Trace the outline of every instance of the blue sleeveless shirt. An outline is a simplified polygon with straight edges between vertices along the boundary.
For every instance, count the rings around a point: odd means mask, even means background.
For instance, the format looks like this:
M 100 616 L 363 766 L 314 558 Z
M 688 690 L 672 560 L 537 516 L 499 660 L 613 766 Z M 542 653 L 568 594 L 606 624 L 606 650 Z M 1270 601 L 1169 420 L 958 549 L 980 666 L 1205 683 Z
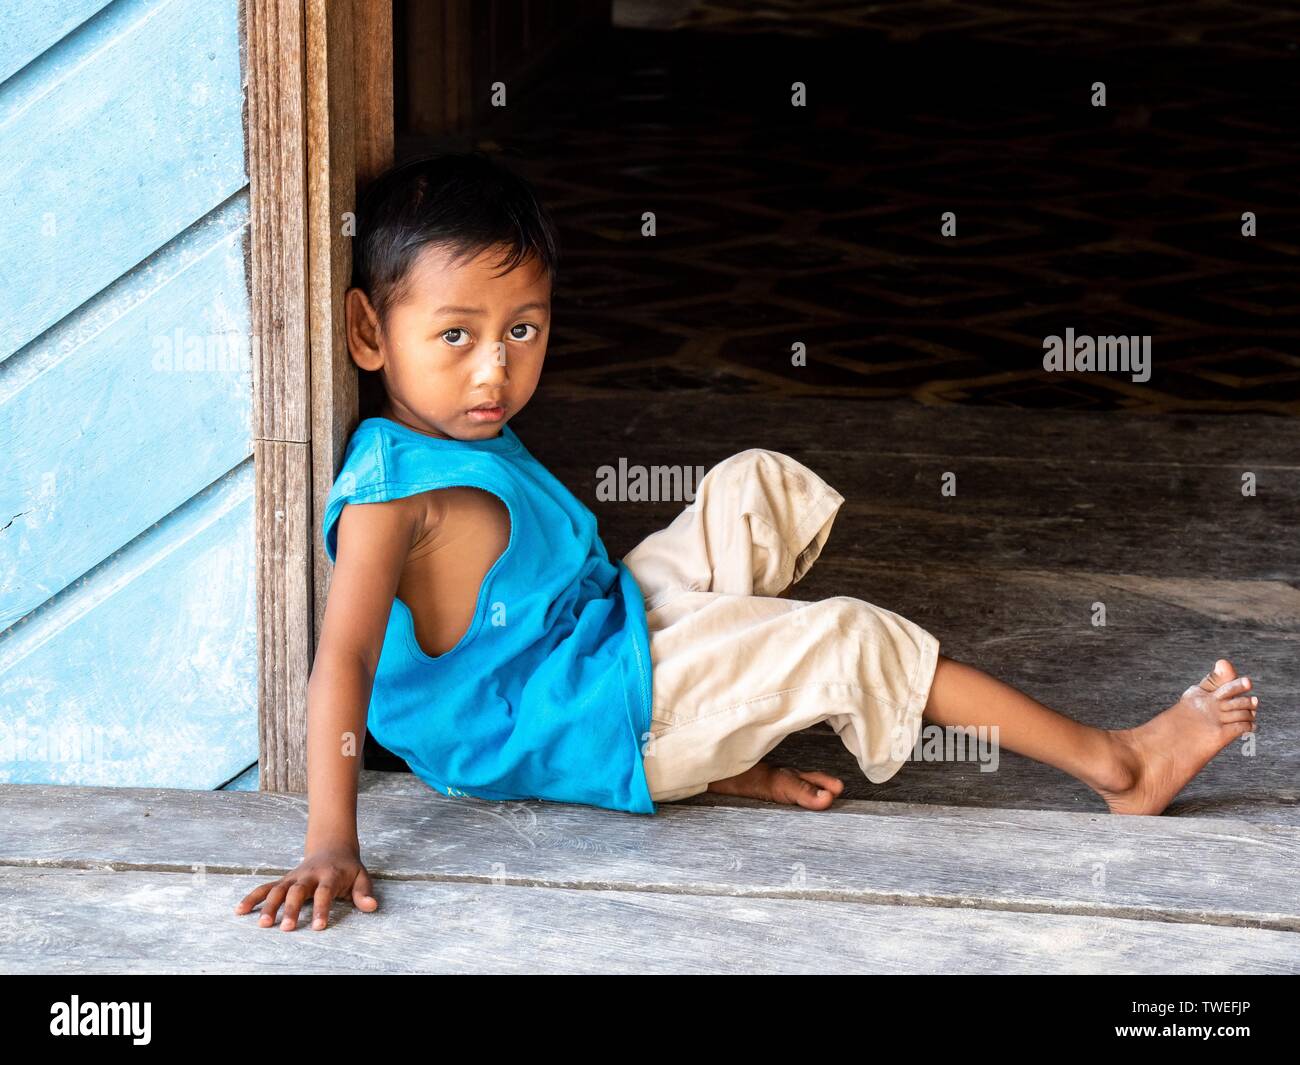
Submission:
M 485 574 L 470 627 L 454 648 L 431 657 L 418 646 L 411 611 L 402 599 L 394 597 L 372 690 L 366 725 L 380 744 L 404 759 L 419 778 L 444 794 L 492 800 L 538 799 L 655 814 L 645 776 L 640 744 L 650 735 L 652 669 L 642 591 L 624 562 L 610 562 L 593 514 L 530 454 L 507 423 L 497 437 L 468 441 L 432 437 L 381 416 L 363 419 L 348 442 L 342 466 L 327 499 L 323 523 L 324 546 L 331 563 L 336 561 L 338 520 L 345 505 L 382 501 L 452 486 L 473 486 L 496 494 L 509 510 L 510 536 L 506 549 Z

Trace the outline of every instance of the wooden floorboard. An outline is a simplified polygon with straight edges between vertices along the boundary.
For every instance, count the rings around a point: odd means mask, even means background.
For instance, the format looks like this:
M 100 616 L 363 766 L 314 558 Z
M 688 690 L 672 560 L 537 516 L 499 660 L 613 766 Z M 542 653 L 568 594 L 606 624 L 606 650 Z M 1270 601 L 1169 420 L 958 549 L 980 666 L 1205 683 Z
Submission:
M 380 878 L 496 882 L 598 890 L 667 891 L 848 902 L 895 903 L 1300 930 L 1300 829 L 1210 819 L 1153 818 L 851 801 L 821 812 L 757 803 L 672 802 L 653 817 L 558 803 L 504 803 L 448 798 L 406 775 L 365 772 L 359 802 L 359 833 L 368 870 Z M 307 822 L 304 795 L 2 785 L 0 791 L 5 820 L 0 866 L 141 869 L 277 876 L 297 865 Z
M 162 872 L 0 868 L 0 970 L 10 973 L 399 973 L 1015 973 L 1294 973 L 1300 970 L 1295 934 L 1270 930 L 960 909 L 641 891 L 563 889 L 484 883 L 383 882 L 379 910 L 364 914 L 337 900 L 332 909 L 334 925 L 322 932 L 259 927 L 253 914 L 234 916 L 231 902 L 259 883 L 256 877 Z
M 720 456 L 749 447 L 767 447 L 792 453 L 838 448 L 861 454 L 944 454 L 1026 459 L 1074 455 L 1082 462 L 1094 459 L 1163 464 L 1250 463 L 1296 469 L 1300 420 L 1266 415 L 1165 414 L 1149 415 L 951 405 L 932 407 L 907 400 L 737 396 L 632 390 L 617 396 L 606 389 L 585 395 L 580 388 L 544 378 L 531 402 L 509 422 L 537 457 L 596 452 L 619 443 L 634 442 L 640 447 L 714 449 Z
M 1282 535 L 1300 519 L 1300 420 L 1261 416 L 1185 418 L 920 406 L 908 403 L 858 403 L 843 400 L 718 402 L 716 397 L 634 397 L 585 403 L 559 398 L 527 408 L 511 424 L 532 452 L 596 512 L 611 557 L 618 557 L 681 510 L 681 502 L 601 502 L 594 497 L 599 466 L 674 464 L 707 467 L 750 446 L 783 451 L 803 461 L 847 498 L 826 551 L 830 557 L 864 562 L 961 564 L 986 570 L 1067 568 L 1105 574 L 1297 582 L 1294 543 Z M 956 496 L 940 495 L 940 476 L 949 471 L 956 475 Z M 1242 473 L 1256 475 L 1256 496 L 1241 496 Z
M 1058 569 L 1185 579 L 1218 578 L 1295 581 L 1295 554 L 1280 536 L 1300 518 L 1300 476 L 1292 469 L 1260 474 L 1260 496 L 1242 499 L 1238 468 L 1095 463 L 1077 467 L 1069 463 L 1033 464 L 940 454 L 933 457 L 889 456 L 868 459 L 845 452 L 796 457 L 845 497 L 826 549 L 833 557 L 881 563 L 930 561 L 978 567 L 986 571 L 1023 568 Z M 685 504 L 678 502 L 603 502 L 595 498 L 596 470 L 607 463 L 614 467 L 629 448 L 604 460 L 560 461 L 551 470 L 596 512 L 610 556 L 620 556 L 653 530 L 666 526 Z M 941 496 L 941 477 L 953 472 L 957 495 Z M 711 467 L 678 451 L 673 462 Z M 647 456 L 628 463 L 669 464 Z M 589 500 L 579 489 L 589 484 Z

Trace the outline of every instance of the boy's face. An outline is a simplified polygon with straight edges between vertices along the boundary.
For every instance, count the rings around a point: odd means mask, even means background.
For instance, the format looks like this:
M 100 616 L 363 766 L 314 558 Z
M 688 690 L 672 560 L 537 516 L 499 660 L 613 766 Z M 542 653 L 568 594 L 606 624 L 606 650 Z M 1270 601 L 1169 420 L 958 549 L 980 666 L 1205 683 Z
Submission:
M 451 265 L 449 252 L 431 247 L 419 254 L 406 281 L 404 298 L 392 304 L 382 332 L 370 302 L 359 288 L 350 289 L 346 296 L 348 345 L 354 362 L 366 370 L 381 370 L 387 397 L 382 415 L 434 436 L 465 440 L 498 437 L 502 426 L 530 400 L 538 382 L 549 336 L 551 283 L 535 256 L 499 277 L 502 249 L 494 249 L 458 266 Z M 493 404 L 495 409 L 473 412 L 484 404 Z

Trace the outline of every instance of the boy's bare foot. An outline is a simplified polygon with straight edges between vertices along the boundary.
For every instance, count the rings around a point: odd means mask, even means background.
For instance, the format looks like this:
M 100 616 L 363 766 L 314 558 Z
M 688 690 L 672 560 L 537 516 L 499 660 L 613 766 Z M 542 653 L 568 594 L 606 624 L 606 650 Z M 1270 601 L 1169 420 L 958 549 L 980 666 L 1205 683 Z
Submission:
M 843 782 L 838 778 L 819 771 L 800 771 L 787 767 L 779 767 L 760 761 L 743 773 L 711 783 L 707 791 L 759 799 L 776 803 L 799 805 L 807 809 L 821 810 L 828 808 L 843 790 Z
M 1253 729 L 1258 699 L 1246 694 L 1251 686 L 1249 677 L 1237 677 L 1233 664 L 1222 658 L 1200 683 L 1187 689 L 1177 703 L 1137 728 L 1108 732 L 1116 747 L 1116 764 L 1112 777 L 1092 787 L 1105 799 L 1112 813 L 1159 815 L 1190 780 L 1228 743 Z

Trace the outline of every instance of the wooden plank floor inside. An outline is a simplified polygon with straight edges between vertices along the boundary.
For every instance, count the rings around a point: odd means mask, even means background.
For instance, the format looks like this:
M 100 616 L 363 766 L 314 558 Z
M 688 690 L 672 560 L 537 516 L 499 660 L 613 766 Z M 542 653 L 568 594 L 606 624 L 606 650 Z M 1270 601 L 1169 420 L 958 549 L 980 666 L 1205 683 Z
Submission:
M 1225 749 L 1159 817 L 1114 817 L 1084 784 L 1004 749 L 993 773 L 974 762 L 909 762 L 885 785 L 866 782 L 832 730 L 818 725 L 783 742 L 770 759 L 842 775 L 848 787 L 832 809 L 818 812 L 705 794 L 641 816 L 554 803 L 493 803 L 438 795 L 407 774 L 366 771 L 359 803 L 362 850 L 382 904 L 372 915 L 336 901 L 330 930 L 283 932 L 231 911 L 242 894 L 297 864 L 307 817 L 305 795 L 0 785 L 0 877 L 6 898 L 0 960 L 3 971 L 869 972 L 1300 972 L 1300 839 L 1296 652 L 1300 620 L 1293 527 L 1300 512 L 1300 424 L 1272 416 L 1140 416 L 825 400 L 800 403 L 699 395 L 546 393 L 545 385 L 512 424 L 530 450 L 595 511 L 611 558 L 672 519 L 683 503 L 596 500 L 601 465 L 709 465 L 750 446 L 785 451 L 811 467 L 847 498 L 820 558 L 792 595 L 803 600 L 853 594 L 911 618 L 938 636 L 942 653 L 978 666 L 1081 721 L 1110 728 L 1133 726 L 1166 707 L 1223 656 L 1254 678 L 1261 711 L 1253 745 Z M 956 473 L 957 495 L 940 494 L 943 473 Z M 1254 475 L 1255 495 L 1242 495 L 1243 473 Z

